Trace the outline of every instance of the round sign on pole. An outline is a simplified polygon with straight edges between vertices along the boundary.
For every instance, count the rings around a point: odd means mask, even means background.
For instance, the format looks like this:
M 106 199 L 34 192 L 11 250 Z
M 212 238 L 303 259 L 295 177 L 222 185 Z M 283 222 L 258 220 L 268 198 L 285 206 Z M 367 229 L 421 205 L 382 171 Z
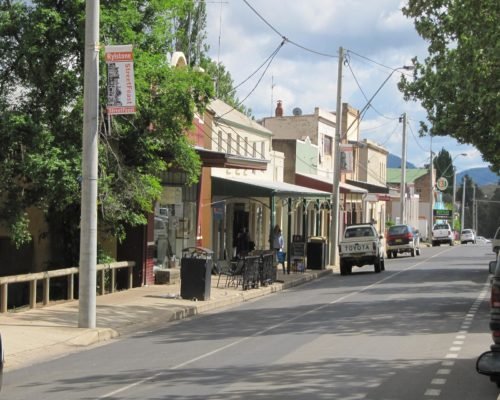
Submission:
M 437 180 L 436 184 L 437 188 L 442 191 L 446 190 L 448 186 L 448 182 L 446 178 L 445 177 L 441 177 Z

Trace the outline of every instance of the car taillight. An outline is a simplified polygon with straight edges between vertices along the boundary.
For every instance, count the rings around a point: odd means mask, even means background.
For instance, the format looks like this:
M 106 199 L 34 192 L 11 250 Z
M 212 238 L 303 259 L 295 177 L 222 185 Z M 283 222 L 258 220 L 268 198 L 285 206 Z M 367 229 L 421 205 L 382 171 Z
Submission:
M 413 234 L 411 233 L 407 233 L 405 236 L 406 239 L 413 239 Z
M 500 306 L 500 288 L 496 286 L 492 286 L 491 293 L 490 304 L 491 308 L 499 308 Z

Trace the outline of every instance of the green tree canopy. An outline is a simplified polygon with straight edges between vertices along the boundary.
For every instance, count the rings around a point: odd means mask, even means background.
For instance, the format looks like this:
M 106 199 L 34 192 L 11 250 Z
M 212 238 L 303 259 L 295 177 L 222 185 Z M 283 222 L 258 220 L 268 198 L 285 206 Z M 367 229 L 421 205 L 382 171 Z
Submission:
M 406 99 L 420 100 L 422 105 L 426 110 L 429 123 L 422 123 L 422 134 L 427 132 L 433 135 L 452 136 L 460 142 L 474 145 L 481 151 L 484 160 L 491 163 L 493 172 L 500 171 L 500 83 L 500 3 L 496 0 L 467 1 L 449 0 L 409 0 L 407 6 L 403 8 L 404 15 L 414 20 L 416 30 L 422 38 L 429 42 L 428 55 L 423 61 L 414 58 L 414 80 L 402 79 L 400 87 Z
M 453 189 L 453 180 L 454 170 L 453 161 L 450 154 L 446 149 L 442 148 L 438 154 L 433 160 L 433 164 L 436 171 L 436 179 L 443 177 L 447 179 L 448 185 L 447 189 L 443 193 L 451 196 Z M 446 202 L 451 202 L 451 197 L 446 196 L 450 198 L 444 200 Z
M 25 210 L 32 206 L 45 210 L 49 222 L 57 220 L 59 225 L 78 226 L 79 216 L 82 134 L 82 115 L 85 0 L 36 0 L 28 3 L 20 0 L 0 0 L 0 169 L 0 219 L 8 222 L 18 243 L 25 241 L 27 224 Z M 186 171 L 190 182 L 196 182 L 200 172 L 200 161 L 184 133 L 191 128 L 195 112 L 203 110 L 213 92 L 213 85 L 209 76 L 189 68 L 175 69 L 169 67 L 167 54 L 175 50 L 185 32 L 176 30 L 179 22 L 195 9 L 195 2 L 187 0 L 101 0 L 101 19 L 100 28 L 102 45 L 130 44 L 134 45 L 134 59 L 137 114 L 113 117 L 108 129 L 105 116 L 106 76 L 102 47 L 100 93 L 102 108 L 100 129 L 99 188 L 100 222 L 119 236 L 123 234 L 125 225 L 145 224 L 145 213 L 150 210 L 161 189 L 159 176 L 161 172 L 174 167 Z

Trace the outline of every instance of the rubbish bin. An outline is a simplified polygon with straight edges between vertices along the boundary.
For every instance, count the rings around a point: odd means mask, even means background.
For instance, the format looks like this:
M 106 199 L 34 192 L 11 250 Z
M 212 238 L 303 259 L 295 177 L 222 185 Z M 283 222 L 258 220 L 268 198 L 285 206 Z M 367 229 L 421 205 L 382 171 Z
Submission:
M 211 279 L 213 256 L 213 250 L 201 247 L 189 247 L 182 250 L 181 267 L 181 288 L 180 295 L 183 299 L 196 300 L 210 300 Z
M 314 269 L 318 270 L 325 269 L 326 265 L 326 239 L 322 237 L 310 237 L 308 242 L 306 251 L 307 257 L 307 269 Z

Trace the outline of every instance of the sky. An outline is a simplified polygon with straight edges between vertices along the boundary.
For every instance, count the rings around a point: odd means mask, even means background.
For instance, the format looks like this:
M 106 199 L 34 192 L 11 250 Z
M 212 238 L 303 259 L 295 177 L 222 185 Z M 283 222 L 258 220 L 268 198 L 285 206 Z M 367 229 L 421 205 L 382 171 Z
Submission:
M 419 121 L 425 120 L 427 114 L 418 102 L 405 102 L 397 87 L 401 72 L 411 77 L 412 72 L 394 69 L 411 64 L 411 59 L 416 56 L 422 61 L 426 58 L 427 44 L 416 32 L 412 21 L 402 15 L 403 0 L 246 0 L 207 0 L 207 30 L 210 58 L 223 64 L 232 76 L 238 97 L 257 119 L 274 115 L 277 100 L 283 101 L 284 115 L 291 115 L 294 108 L 299 107 L 304 115 L 313 114 L 315 107 L 334 112 L 336 108 L 339 47 L 343 47 L 347 54 L 342 76 L 342 101 L 362 111 L 368 101 L 379 89 L 361 123 L 360 139 L 369 139 L 382 145 L 393 154 L 402 157 L 403 124 L 398 121 L 403 112 L 407 114 L 407 160 L 420 168 L 429 163 L 432 140 L 428 137 L 419 137 Z M 472 168 L 489 166 L 482 159 L 481 153 L 473 146 L 459 143 L 451 137 L 433 136 L 432 151 L 437 154 L 444 148 L 450 153 L 457 172 Z M 284 36 L 288 40 L 280 48 Z

